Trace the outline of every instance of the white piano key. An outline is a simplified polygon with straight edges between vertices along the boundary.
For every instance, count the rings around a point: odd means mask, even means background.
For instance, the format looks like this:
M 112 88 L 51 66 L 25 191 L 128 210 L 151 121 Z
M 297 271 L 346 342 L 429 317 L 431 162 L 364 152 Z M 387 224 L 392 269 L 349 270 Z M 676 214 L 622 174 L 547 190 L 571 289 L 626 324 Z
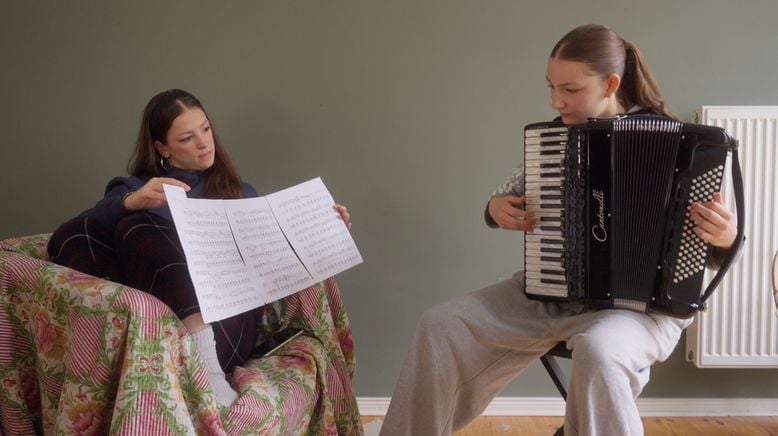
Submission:
M 559 217 L 561 213 L 561 210 L 544 209 L 540 209 L 535 207 L 535 210 L 529 209 L 523 209 L 526 211 L 532 211 L 537 219 L 541 222 L 539 217 L 553 217 L 551 218 Z
M 530 249 L 529 247 L 525 247 L 525 256 L 529 256 L 536 257 L 540 258 L 541 257 L 549 259 L 548 261 L 554 261 L 558 260 L 561 265 L 563 253 L 559 252 L 545 252 L 539 249 Z
M 537 166 L 526 166 L 524 174 L 525 180 L 529 177 L 533 178 L 537 177 L 541 173 L 547 173 L 552 172 L 559 173 L 559 177 L 563 177 L 566 175 L 566 171 L 563 166 L 543 166 L 545 167 Z M 531 189 L 528 185 L 524 185 L 526 190 L 530 190 Z
M 559 194 L 551 194 L 533 193 L 529 195 L 525 195 L 526 198 L 525 201 L 526 204 L 538 204 L 542 203 L 544 204 L 555 203 L 562 207 L 562 198 L 551 198 L 554 197 L 559 197 Z
M 525 138 L 524 143 L 525 147 L 530 145 L 535 146 L 546 144 L 552 145 L 551 144 L 557 145 L 561 144 L 566 145 L 568 144 L 567 137 L 561 136 L 557 136 L 553 137 L 535 137 Z
M 554 184 L 561 185 L 564 180 L 564 177 L 544 177 L 540 175 L 525 175 L 525 181 L 532 183 L 541 183 L 550 184 L 548 183 Z
M 525 175 L 531 175 L 536 176 L 542 174 L 547 174 L 551 173 L 556 174 L 561 174 L 564 169 L 560 166 L 558 167 L 525 167 Z
M 525 204 L 532 205 L 542 205 L 540 204 L 549 205 L 556 205 L 557 209 L 561 210 L 563 206 L 561 199 L 542 198 L 539 196 L 525 196 Z
M 536 293 L 543 295 L 557 295 L 561 296 L 566 297 L 568 292 L 567 290 L 567 286 L 561 285 L 541 283 L 539 280 L 527 278 L 526 281 L 526 288 L 527 292 Z
M 527 173 L 526 169 L 533 170 L 548 170 L 565 171 L 564 163 L 561 159 L 555 158 L 556 159 L 551 159 L 539 161 L 529 161 L 525 167 L 525 174 Z
M 536 218 L 540 216 L 549 216 L 547 215 L 540 215 L 550 211 L 556 214 L 561 213 L 561 209 L 543 208 L 535 205 L 531 205 L 525 209 L 525 211 L 534 215 Z M 537 221 L 536 225 L 540 225 L 541 221 Z M 543 222 L 544 226 L 547 222 Z
M 534 264 L 526 264 L 526 271 L 535 273 L 542 274 L 542 271 L 550 271 L 548 270 L 555 271 L 561 273 L 560 277 L 563 277 L 565 271 L 563 267 L 559 266 L 544 265 Z
M 548 244 L 537 242 L 525 242 L 525 250 L 540 250 L 544 249 L 561 250 L 564 248 L 560 245 Z
M 526 144 L 524 149 L 525 153 L 529 152 L 538 153 L 542 151 L 565 151 L 567 147 L 566 145 L 562 144 L 545 145 L 541 144 Z
M 527 277 L 526 282 L 528 286 L 530 285 L 540 287 L 548 288 L 567 289 L 567 284 L 562 284 L 550 283 L 542 282 L 541 279 L 531 278 Z
M 527 269 L 525 272 L 525 277 L 529 279 L 529 278 L 540 281 L 544 284 L 554 284 L 552 283 L 544 282 L 544 280 L 553 280 L 563 282 L 562 286 L 566 286 L 566 279 L 564 275 L 547 274 Z
M 540 229 L 539 226 L 536 225 L 532 232 L 532 234 L 539 235 L 546 235 L 555 237 L 560 238 L 562 237 L 562 232 L 558 230 L 553 231 Z
M 535 259 L 525 258 L 525 268 L 544 268 L 565 267 L 561 263 L 557 262 L 553 262 L 541 261 L 539 259 Z
M 563 189 L 558 183 L 546 183 L 535 181 L 531 182 L 525 182 L 525 193 L 535 193 L 539 194 L 545 192 L 550 192 L 561 193 Z
M 553 133 L 564 134 L 565 137 L 567 137 L 568 128 L 560 126 L 561 127 L 555 127 L 536 129 L 525 129 L 525 137 L 541 137 L 541 135 L 546 134 Z
M 565 239 L 561 238 L 552 238 L 547 236 L 531 234 L 526 234 L 525 237 L 526 242 L 539 243 L 543 240 L 552 240 L 556 241 L 555 243 L 559 244 L 563 244 Z
M 558 202 L 556 203 L 549 203 L 535 202 L 527 201 L 525 207 L 525 211 L 533 213 L 537 217 L 539 213 L 552 212 L 556 214 L 560 214 L 563 210 Z M 544 214 L 544 216 L 548 216 L 548 214 Z M 545 225 L 548 222 L 544 222 Z
M 548 207 L 544 208 L 539 204 L 530 202 L 525 205 L 525 211 L 530 212 L 536 216 L 553 216 L 561 214 L 562 210 L 561 208 L 552 207 Z
M 537 135 L 529 136 L 525 135 L 525 143 L 530 141 L 533 142 L 556 141 L 568 141 L 568 135 L 564 132 L 544 132 L 548 135 L 544 136 Z
M 529 295 L 532 295 L 546 297 L 550 297 L 567 298 L 568 294 L 567 291 L 539 289 L 540 288 L 533 288 L 527 287 L 525 292 Z
M 560 151 L 552 151 L 552 153 L 544 154 L 537 152 L 525 152 L 525 165 L 531 165 L 530 161 L 537 161 L 547 159 L 549 158 L 560 159 L 564 158 L 564 153 Z
M 563 209 L 562 204 L 562 200 L 542 199 L 538 196 L 534 195 L 525 195 L 525 210 L 529 210 L 532 209 L 536 211 L 545 212 L 554 212 L 557 214 L 561 214 Z M 557 206 L 545 207 L 541 207 L 544 205 L 551 205 L 554 204 Z
M 540 155 L 542 157 L 525 162 L 525 168 L 530 167 L 539 166 L 544 163 L 564 163 L 565 155 L 561 153 L 554 153 L 556 154 Z M 539 152 L 531 152 L 535 153 L 539 154 Z

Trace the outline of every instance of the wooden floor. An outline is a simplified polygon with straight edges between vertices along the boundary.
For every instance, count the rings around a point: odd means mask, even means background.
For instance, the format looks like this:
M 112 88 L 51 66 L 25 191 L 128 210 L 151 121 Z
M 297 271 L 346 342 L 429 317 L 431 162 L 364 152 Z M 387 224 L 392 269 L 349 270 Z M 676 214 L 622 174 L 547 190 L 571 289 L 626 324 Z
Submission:
M 740 436 L 765 435 L 778 436 L 778 416 L 773 417 L 651 417 L 643 418 L 646 436 L 724 436 L 735 435 Z M 563 417 L 481 417 L 460 432 L 455 433 L 455 436 L 530 435 L 542 435 L 551 436 L 563 422 Z M 363 417 L 363 424 L 381 419 L 381 417 Z

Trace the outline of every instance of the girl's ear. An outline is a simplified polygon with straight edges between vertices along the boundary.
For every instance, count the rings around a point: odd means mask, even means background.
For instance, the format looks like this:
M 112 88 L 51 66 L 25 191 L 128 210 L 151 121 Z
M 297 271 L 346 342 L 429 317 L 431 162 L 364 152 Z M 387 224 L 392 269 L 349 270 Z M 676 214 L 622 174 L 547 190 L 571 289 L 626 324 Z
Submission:
M 167 145 L 163 144 L 159 141 L 154 141 L 153 145 L 155 148 L 159 153 L 161 155 L 166 158 L 170 157 L 169 156 L 169 153 L 167 151 Z
M 607 79 L 607 85 L 605 95 L 606 98 L 610 98 L 618 89 L 621 83 L 621 79 L 619 75 L 613 72 Z

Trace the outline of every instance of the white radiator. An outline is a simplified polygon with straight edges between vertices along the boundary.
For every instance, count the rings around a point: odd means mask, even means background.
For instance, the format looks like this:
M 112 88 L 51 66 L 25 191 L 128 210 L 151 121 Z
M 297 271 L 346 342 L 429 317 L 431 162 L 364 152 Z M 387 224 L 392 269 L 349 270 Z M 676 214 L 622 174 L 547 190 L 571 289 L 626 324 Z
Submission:
M 722 127 L 739 140 L 739 157 L 744 180 L 746 240 L 741 260 L 732 267 L 710 299 L 707 312 L 700 313 L 687 331 L 686 348 L 687 360 L 699 367 L 738 367 L 778 367 L 778 318 L 772 292 L 771 265 L 773 255 L 778 249 L 778 106 L 704 106 L 694 113 L 693 122 Z M 722 191 L 728 209 L 735 210 L 730 176 L 723 182 Z M 708 281 L 713 275 L 708 271 Z M 727 174 L 731 174 L 728 163 Z

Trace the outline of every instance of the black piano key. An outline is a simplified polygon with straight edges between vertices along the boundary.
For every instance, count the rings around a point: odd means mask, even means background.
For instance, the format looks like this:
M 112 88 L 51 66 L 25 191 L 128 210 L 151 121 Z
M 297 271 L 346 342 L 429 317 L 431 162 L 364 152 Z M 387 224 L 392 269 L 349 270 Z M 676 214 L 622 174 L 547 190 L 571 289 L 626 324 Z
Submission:
M 540 219 L 541 222 L 561 222 L 561 217 L 555 216 L 541 216 Z
M 564 276 L 565 274 L 565 272 L 560 270 L 555 270 L 545 269 L 541 268 L 540 271 L 541 274 L 555 275 Z
M 560 194 L 541 194 L 540 199 L 543 200 L 562 200 L 563 196 Z
M 560 240 L 545 238 L 541 238 L 540 241 L 543 244 L 548 244 L 561 245 L 564 243 L 562 242 L 564 241 Z
M 540 188 L 541 191 L 561 191 L 561 188 L 557 186 L 553 186 L 546 185 L 542 186 Z
M 545 231 L 562 231 L 561 226 L 545 226 L 541 225 L 540 228 L 540 230 Z
M 560 150 L 541 150 L 539 154 L 542 155 L 559 155 L 564 154 L 564 151 Z
M 543 209 L 559 209 L 562 207 L 560 203 L 556 203 L 554 204 L 540 204 L 540 208 Z
M 562 163 L 560 162 L 558 163 L 540 163 L 539 167 L 542 168 L 560 168 L 562 167 Z
M 562 248 L 554 247 L 541 247 L 540 251 L 543 253 L 562 253 Z
M 553 279 L 541 278 L 540 281 L 541 283 L 552 284 L 563 285 L 567 285 L 567 282 L 564 280 L 557 280 Z
M 559 172 L 548 172 L 546 173 L 541 173 L 540 176 L 545 178 L 546 177 L 561 177 L 563 173 Z
M 561 262 L 561 258 L 560 257 L 544 256 L 540 256 L 540 260 L 544 262 Z

